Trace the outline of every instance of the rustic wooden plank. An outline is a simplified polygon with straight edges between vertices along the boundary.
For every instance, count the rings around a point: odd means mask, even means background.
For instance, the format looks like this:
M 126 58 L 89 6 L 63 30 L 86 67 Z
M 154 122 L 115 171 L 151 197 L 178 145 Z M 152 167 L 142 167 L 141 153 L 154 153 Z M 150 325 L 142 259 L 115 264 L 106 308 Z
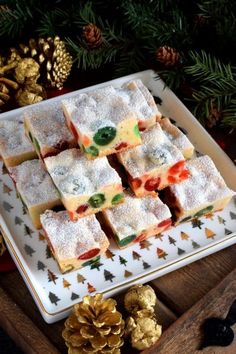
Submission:
M 0 287 L 0 322 L 1 326 L 12 338 L 23 351 L 24 353 L 31 354 L 39 354 L 43 353 L 54 354 L 58 354 L 60 353 L 51 343 L 45 336 L 33 323 L 23 312 L 10 298 Z
M 43 319 L 40 314 L 37 307 L 34 302 L 21 276 L 17 270 L 13 272 L 7 273 L 0 275 L 0 285 L 3 289 L 12 299 L 20 308 L 26 315 L 34 324 L 38 329 L 48 337 L 50 342 L 58 349 L 61 354 L 67 354 L 67 349 L 64 343 L 64 341 L 61 335 L 62 330 L 64 327 L 64 322 L 63 320 L 53 324 L 48 325 Z M 1 295 L 0 300 L 1 302 Z M 17 317 L 17 311 L 16 314 Z
M 236 267 L 236 244 L 221 251 L 211 255 L 173 272 L 166 275 L 151 282 L 151 285 L 155 288 L 159 298 L 174 312 L 179 315 L 183 314 L 186 311 L 214 287 Z
M 219 285 L 214 288 L 189 310 L 164 332 L 160 340 L 151 348 L 143 352 L 142 354 L 152 354 L 156 353 L 161 354 L 171 353 L 180 354 L 184 353 L 188 354 L 197 353 L 202 343 L 202 333 L 201 326 L 206 318 L 213 317 L 225 318 L 231 305 L 235 299 L 236 295 L 236 267 Z M 233 342 L 230 346 L 222 348 L 223 347 L 207 347 L 200 353 L 213 353 L 217 354 L 236 353 L 236 336 Z M 235 332 L 236 328 L 236 324 L 232 328 Z

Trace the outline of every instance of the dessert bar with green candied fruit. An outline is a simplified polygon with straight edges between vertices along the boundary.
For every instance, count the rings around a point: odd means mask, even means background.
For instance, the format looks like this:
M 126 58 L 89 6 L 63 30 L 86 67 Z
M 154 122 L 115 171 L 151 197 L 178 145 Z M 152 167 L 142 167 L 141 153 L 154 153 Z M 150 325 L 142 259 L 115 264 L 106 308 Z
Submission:
M 107 209 L 102 211 L 105 221 L 112 232 L 119 248 L 123 248 L 131 245 L 134 243 L 140 242 L 151 236 L 156 235 L 168 229 L 172 225 L 170 209 L 156 196 L 146 196 L 142 198 L 136 198 L 134 195 L 126 194 L 124 203 L 116 206 L 116 208 Z
M 22 116 L 17 119 L 13 120 L 8 119 L 6 120 L 0 120 L 0 154 L 3 160 L 5 165 L 7 168 L 12 167 L 18 165 L 24 161 L 33 159 L 37 157 L 35 150 L 30 143 L 25 135 L 23 121 Z
M 76 140 L 68 128 L 66 124 L 65 118 L 60 104 L 56 103 L 47 103 L 43 106 L 40 106 L 36 108 L 29 108 L 25 110 L 24 114 L 24 122 L 25 130 L 26 134 L 33 145 L 40 159 L 42 159 L 49 156 L 53 156 L 66 149 L 78 146 Z
M 190 159 L 193 155 L 194 151 L 194 147 L 193 145 L 188 138 L 178 127 L 171 123 L 170 119 L 166 117 L 163 117 L 159 122 L 164 132 L 172 143 L 174 145 L 179 149 L 185 158 L 186 159 Z
M 185 167 L 185 160 L 182 154 L 178 148 L 172 144 L 161 128 L 160 124 L 156 122 L 156 125 L 146 130 L 141 133 L 143 142 L 143 144 L 129 150 L 116 154 L 119 160 L 128 174 L 128 181 L 131 188 L 138 197 L 150 194 L 155 195 L 155 190 L 160 190 L 171 184 L 178 183 L 188 178 L 188 172 Z
M 14 167 L 9 168 L 10 175 L 13 180 L 17 190 L 19 196 L 24 206 L 27 210 L 32 220 L 33 225 L 38 229 L 42 228 L 41 227 L 40 218 L 40 214 L 44 212 L 47 209 L 52 209 L 62 205 L 59 195 L 53 183 L 51 178 L 45 168 L 45 167 L 41 161 L 37 159 L 33 159 L 35 160 L 26 161 L 19 165 Z
M 182 182 L 182 183 L 170 186 L 164 190 L 164 201 L 170 208 L 173 213 L 175 220 L 175 224 L 178 225 L 179 223 L 188 221 L 194 218 L 200 217 L 208 213 L 221 210 L 228 204 L 235 192 L 228 188 L 223 178 L 217 169 L 212 160 L 209 156 L 205 155 L 200 157 L 188 160 L 186 166 L 189 172 L 189 176 L 188 180 Z
M 90 215 L 75 221 L 71 221 L 66 211 L 55 212 L 47 209 L 40 217 L 41 222 L 45 235 L 46 239 L 54 257 L 57 262 L 62 273 L 77 269 L 90 264 L 104 254 L 110 244 L 98 221 L 94 215 Z
M 117 95 L 116 91 L 112 86 L 108 86 L 86 93 L 82 93 L 72 98 L 62 100 L 62 105 L 68 126 L 76 138 L 78 143 L 88 159 L 93 159 L 104 156 L 136 146 L 141 144 L 141 138 L 138 126 L 137 114 L 130 108 L 123 98 Z
M 56 156 L 46 158 L 44 161 L 47 169 L 53 180 L 56 187 L 60 193 L 61 199 L 72 220 L 75 220 L 80 217 L 97 212 L 104 208 L 110 207 L 122 202 L 124 198 L 121 180 L 118 174 L 110 165 L 106 157 L 98 158 L 94 160 L 88 160 L 80 150 L 76 149 L 70 149 L 62 152 Z
M 143 84 L 141 80 L 135 80 L 124 83 L 121 88 L 116 89 L 117 94 L 123 98 L 128 105 L 135 113 L 137 115 L 138 121 L 139 130 L 142 131 L 155 125 L 156 121 L 160 119 L 162 115 L 159 111 L 151 94 L 148 90 Z

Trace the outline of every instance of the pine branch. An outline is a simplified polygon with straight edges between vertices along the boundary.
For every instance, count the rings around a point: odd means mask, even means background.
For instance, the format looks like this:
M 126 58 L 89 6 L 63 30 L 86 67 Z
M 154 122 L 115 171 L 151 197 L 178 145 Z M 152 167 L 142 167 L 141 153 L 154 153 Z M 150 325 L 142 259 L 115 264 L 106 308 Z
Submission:
M 236 77 L 234 71 L 231 71 L 235 69 L 228 64 L 223 64 L 220 60 L 202 50 L 200 53 L 192 51 L 189 52 L 190 57 L 193 62 L 193 65 L 187 66 L 185 68 L 185 73 L 191 76 L 192 80 L 196 81 L 200 83 L 207 83 L 213 87 L 223 90 L 230 90 L 234 91 L 236 88 Z
M 31 7 L 27 5 L 27 1 L 16 1 L 13 7 L 0 12 L 0 36 L 4 36 L 6 35 L 10 37 L 10 38 L 14 38 L 16 36 L 20 36 L 24 30 L 25 27 L 27 23 L 31 22 L 33 19 L 33 15 Z M 31 2 L 29 2 L 30 6 Z

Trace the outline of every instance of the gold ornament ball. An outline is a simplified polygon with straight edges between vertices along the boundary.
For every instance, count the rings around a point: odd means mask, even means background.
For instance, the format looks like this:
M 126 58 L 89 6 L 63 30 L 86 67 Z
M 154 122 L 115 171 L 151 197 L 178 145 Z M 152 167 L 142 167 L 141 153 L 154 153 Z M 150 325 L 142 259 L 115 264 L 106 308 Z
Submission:
M 129 317 L 126 322 L 126 335 L 129 335 L 130 337 L 132 347 L 133 347 L 139 350 L 143 350 L 148 348 L 154 344 L 161 336 L 162 332 L 162 327 L 157 323 L 155 318 L 154 317 L 150 318 L 144 317 L 139 318 L 135 317 Z
M 152 311 L 150 312 L 154 312 L 154 308 L 156 303 L 156 295 L 153 289 L 148 285 L 142 286 L 144 285 L 138 284 L 130 288 L 126 294 L 125 293 L 124 302 L 125 307 L 128 312 L 133 313 L 137 312 L 137 311 L 146 309 Z

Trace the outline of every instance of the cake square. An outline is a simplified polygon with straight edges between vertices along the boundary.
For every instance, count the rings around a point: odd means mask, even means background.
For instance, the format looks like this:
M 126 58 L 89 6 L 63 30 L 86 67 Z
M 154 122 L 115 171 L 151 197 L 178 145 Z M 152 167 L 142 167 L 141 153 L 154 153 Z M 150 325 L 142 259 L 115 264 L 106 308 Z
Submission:
M 138 123 L 137 116 L 122 98 L 117 95 L 116 91 L 111 85 L 91 92 L 80 94 L 73 98 L 63 100 L 62 105 L 68 126 L 76 138 L 81 148 L 88 159 L 92 159 L 110 154 L 141 144 L 141 139 L 138 127 Z
M 231 199 L 235 192 L 234 192 L 228 188 L 223 178 L 220 174 L 210 157 L 206 155 L 187 161 L 186 167 L 189 171 L 189 179 L 181 183 L 170 186 L 164 191 L 164 199 L 166 203 L 169 206 L 175 217 L 176 225 L 182 222 L 185 222 L 195 218 L 201 217 L 205 214 L 223 209 Z
M 188 172 L 185 168 L 185 160 L 181 152 L 174 146 L 163 132 L 158 122 L 156 125 L 149 129 L 145 130 L 142 134 L 143 145 L 138 146 L 134 148 L 117 154 L 119 160 L 126 170 L 128 174 L 128 181 L 136 196 L 141 197 L 148 194 L 155 194 L 155 190 L 160 190 L 171 184 L 180 182 L 187 178 L 188 178 Z
M 88 160 L 80 150 L 76 149 L 70 149 L 62 152 L 56 156 L 47 158 L 44 160 L 46 167 L 54 182 L 61 196 L 61 199 L 65 207 L 69 212 L 71 219 L 75 220 L 86 215 L 97 212 L 104 208 L 110 207 L 123 201 L 123 190 L 121 180 L 118 174 L 110 165 L 106 157 L 99 158 L 94 160 Z
M 21 199 L 23 205 L 27 210 L 31 218 L 34 225 L 37 229 L 41 228 L 40 218 L 40 214 L 44 212 L 47 209 L 51 209 L 61 205 L 60 197 L 53 183 L 42 162 L 39 160 L 33 159 L 35 160 L 26 161 L 19 165 L 18 166 L 9 168 L 9 172 L 16 186 L 19 198 Z
M 25 130 L 26 134 L 33 145 L 40 159 L 42 159 L 49 156 L 53 156 L 66 149 L 76 147 L 76 140 L 67 127 L 62 108 L 55 103 L 49 104 L 35 108 L 27 109 L 24 113 L 24 122 Z
M 159 122 L 164 132 L 172 143 L 174 145 L 179 149 L 185 158 L 186 159 L 187 159 L 191 158 L 194 152 L 194 147 L 187 137 L 178 127 L 171 123 L 170 119 L 166 117 L 162 118 Z
M 98 221 L 94 215 L 90 215 L 75 221 L 71 221 L 66 211 L 55 212 L 47 209 L 40 217 L 41 222 L 44 230 L 46 239 L 54 257 L 57 262 L 62 273 L 72 270 L 78 269 L 91 263 L 91 261 L 98 259 L 107 249 L 109 245 L 109 242 Z
M 155 125 L 156 121 L 161 118 L 161 114 L 159 111 L 151 94 L 148 90 L 143 84 L 141 80 L 134 80 L 127 83 L 123 84 L 121 88 L 116 89 L 118 95 L 120 95 L 134 112 L 137 115 L 138 121 L 139 130 L 142 131 Z
M 102 211 L 107 226 L 111 229 L 119 248 L 123 248 L 129 246 L 134 243 L 140 242 L 151 236 L 158 234 L 170 227 L 172 223 L 170 209 L 156 196 L 146 196 L 142 198 L 137 198 L 130 194 L 126 194 L 124 203 L 122 203 L 114 208 L 108 209 Z
M 33 159 L 37 157 L 37 155 L 35 151 L 25 135 L 23 121 L 20 116 L 20 118 L 16 120 L 0 120 L 0 154 L 3 160 L 5 165 L 7 168 L 15 166 L 27 160 Z

